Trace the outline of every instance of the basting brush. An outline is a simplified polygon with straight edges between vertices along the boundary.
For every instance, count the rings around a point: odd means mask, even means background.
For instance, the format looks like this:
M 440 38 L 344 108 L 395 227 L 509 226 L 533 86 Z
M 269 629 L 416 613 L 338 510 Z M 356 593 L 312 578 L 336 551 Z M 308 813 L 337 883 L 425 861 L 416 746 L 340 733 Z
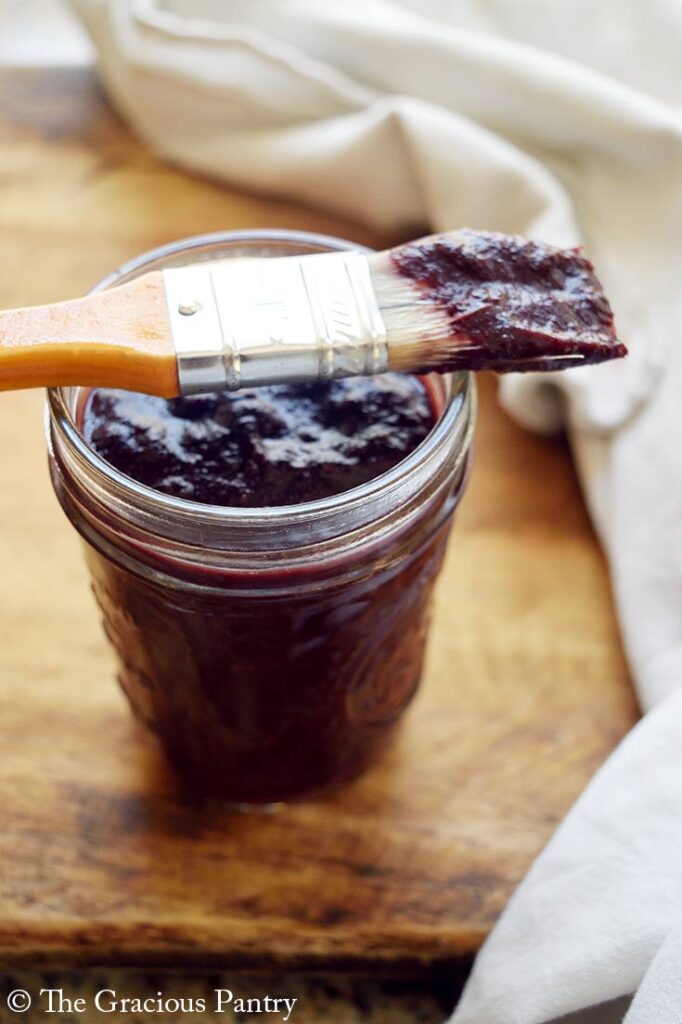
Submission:
M 293 257 L 218 260 L 148 273 L 130 282 L 83 298 L 50 305 L 0 312 L 0 390 L 69 385 L 113 387 L 171 398 L 187 394 L 287 382 L 374 374 L 389 370 L 415 373 L 489 369 L 500 371 L 553 370 L 612 359 L 627 354 L 615 333 L 611 309 L 590 263 L 580 250 L 555 248 L 517 236 L 464 230 L 429 237 L 373 255 L 349 252 Z

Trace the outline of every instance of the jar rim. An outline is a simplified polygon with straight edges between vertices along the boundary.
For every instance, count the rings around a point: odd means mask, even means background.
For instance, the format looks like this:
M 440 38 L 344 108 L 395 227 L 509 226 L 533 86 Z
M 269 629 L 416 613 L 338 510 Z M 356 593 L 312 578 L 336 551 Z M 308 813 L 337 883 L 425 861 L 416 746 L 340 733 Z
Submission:
M 169 495 L 142 484 L 118 470 L 89 446 L 78 427 L 73 411 L 76 404 L 71 398 L 74 388 L 48 389 L 48 442 L 52 446 L 51 428 L 66 447 L 74 465 L 87 474 L 89 485 L 111 511 L 125 512 L 133 508 L 144 509 L 149 517 L 155 515 L 196 530 L 261 530 L 265 527 L 273 531 L 312 522 L 319 523 L 353 511 L 375 500 L 387 489 L 398 487 L 419 467 L 426 465 L 457 427 L 462 426 L 460 446 L 463 458 L 467 450 L 473 423 L 474 387 L 471 373 L 458 373 L 447 376 L 448 389 L 445 406 L 437 421 L 421 443 L 394 467 L 364 483 L 335 495 L 298 504 L 249 508 L 205 504 Z M 90 294 L 103 290 L 148 270 L 155 264 L 171 265 L 176 258 L 206 254 L 205 259 L 215 258 L 221 246 L 234 253 L 237 248 L 282 248 L 312 252 L 355 250 L 371 252 L 367 247 L 333 236 L 282 229 L 256 229 L 219 232 L 188 237 L 150 250 L 127 261 L 95 285 Z

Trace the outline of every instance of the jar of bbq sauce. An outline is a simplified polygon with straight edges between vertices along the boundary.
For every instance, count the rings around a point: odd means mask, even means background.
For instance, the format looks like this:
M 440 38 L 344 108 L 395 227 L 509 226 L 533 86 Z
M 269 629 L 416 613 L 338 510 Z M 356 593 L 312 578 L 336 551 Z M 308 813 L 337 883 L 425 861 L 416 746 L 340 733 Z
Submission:
M 284 437 L 259 507 L 233 503 L 237 479 L 227 478 L 225 493 L 213 491 L 213 467 L 197 456 L 208 490 L 166 471 L 164 489 L 154 486 L 154 454 L 164 427 L 175 430 L 178 419 L 201 420 L 203 398 L 166 403 L 172 423 L 157 423 L 159 399 L 121 398 L 136 423 L 103 424 L 107 440 L 145 428 L 148 446 L 136 449 L 129 464 L 96 449 L 97 427 L 86 429 L 93 407 L 100 418 L 118 407 L 116 396 L 93 395 L 76 388 L 49 392 L 48 440 L 51 475 L 61 505 L 83 539 L 93 590 L 118 661 L 120 683 L 135 715 L 156 735 L 184 784 L 196 793 L 238 804 L 262 804 L 299 798 L 353 780 L 380 756 L 417 688 L 422 671 L 430 601 L 456 507 L 465 486 L 476 401 L 471 377 L 460 375 L 383 383 L 378 406 L 371 379 L 358 384 L 378 420 L 390 405 L 386 443 L 402 437 L 408 448 L 388 469 L 376 444 L 378 426 L 370 424 L 373 450 L 355 460 L 363 472 L 345 490 L 334 466 L 332 493 L 325 496 L 326 467 L 308 473 L 309 490 L 296 472 L 282 482 L 282 451 L 291 451 L 292 438 Z M 358 247 L 338 239 L 293 232 L 255 231 L 201 236 L 146 253 L 103 281 L 96 290 L 119 284 L 145 272 L 201 259 L 317 253 Z M 407 387 L 421 389 L 421 428 L 425 395 L 431 419 L 412 449 L 396 398 L 419 402 Z M 320 396 L 314 385 L 300 392 L 302 407 L 334 406 L 346 419 L 348 390 Z M 240 398 L 249 415 L 239 421 L 239 431 L 250 430 L 264 400 L 278 411 L 281 395 L 259 395 Z M 329 428 L 316 422 L 296 429 L 306 445 L 311 428 L 326 437 Z M 216 399 L 213 423 L 225 420 L 227 399 Z M 283 395 L 295 412 L 299 391 Z

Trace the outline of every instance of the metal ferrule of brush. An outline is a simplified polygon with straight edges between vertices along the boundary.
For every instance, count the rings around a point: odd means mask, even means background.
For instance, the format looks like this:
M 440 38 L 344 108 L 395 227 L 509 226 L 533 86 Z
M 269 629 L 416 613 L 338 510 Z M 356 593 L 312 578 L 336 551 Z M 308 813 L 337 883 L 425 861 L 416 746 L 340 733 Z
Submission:
M 367 258 L 360 253 L 335 253 L 297 257 L 226 259 L 163 271 L 181 393 L 187 394 L 268 384 L 373 374 L 386 370 L 388 363 L 386 331 L 373 288 Z

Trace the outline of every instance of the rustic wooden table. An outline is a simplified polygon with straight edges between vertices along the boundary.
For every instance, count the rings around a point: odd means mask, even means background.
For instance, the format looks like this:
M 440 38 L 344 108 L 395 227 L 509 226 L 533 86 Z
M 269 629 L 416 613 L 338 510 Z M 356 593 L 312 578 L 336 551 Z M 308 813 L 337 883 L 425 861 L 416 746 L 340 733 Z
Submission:
M 584 510 L 566 446 L 523 433 L 496 407 L 492 379 L 482 381 L 475 471 L 455 528 L 438 594 L 426 679 L 394 752 L 378 769 L 334 798 L 258 816 L 209 811 L 183 803 L 155 749 L 133 726 L 114 681 L 112 664 L 99 627 L 76 537 L 52 496 L 45 463 L 40 393 L 6 394 L 0 399 L 0 559 L 0 962 L 20 966 L 80 963 L 363 970 L 442 974 L 475 953 L 513 889 L 585 783 L 636 718 L 617 635 L 605 567 Z M 239 194 L 165 166 L 134 140 L 107 106 L 87 68 L 0 73 L 0 306 L 15 306 L 77 295 L 126 258 L 173 238 L 219 229 L 271 226 L 318 230 L 381 245 L 362 228 L 280 202 Z

